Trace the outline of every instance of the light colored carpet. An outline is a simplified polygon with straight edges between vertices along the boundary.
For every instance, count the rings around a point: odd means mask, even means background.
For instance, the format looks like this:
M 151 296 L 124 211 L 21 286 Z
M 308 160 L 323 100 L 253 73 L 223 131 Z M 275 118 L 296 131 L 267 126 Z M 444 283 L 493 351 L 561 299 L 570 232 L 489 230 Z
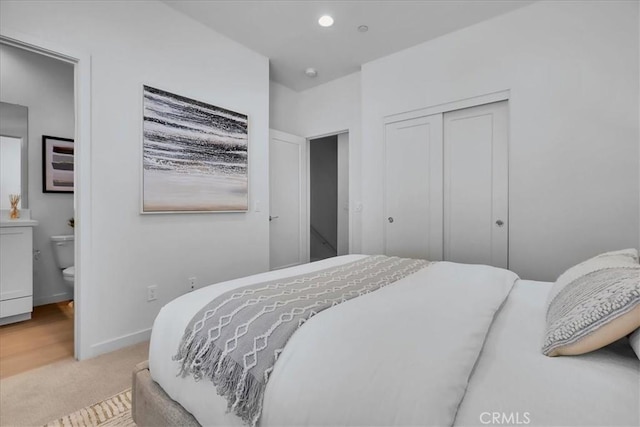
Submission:
M 131 415 L 131 388 L 116 395 L 63 417 L 46 425 L 45 427 L 136 427 Z
M 0 380 L 0 426 L 40 426 L 103 400 L 131 387 L 132 371 L 136 364 L 148 359 L 148 341 L 94 358 L 78 362 L 74 360 L 66 360 Z

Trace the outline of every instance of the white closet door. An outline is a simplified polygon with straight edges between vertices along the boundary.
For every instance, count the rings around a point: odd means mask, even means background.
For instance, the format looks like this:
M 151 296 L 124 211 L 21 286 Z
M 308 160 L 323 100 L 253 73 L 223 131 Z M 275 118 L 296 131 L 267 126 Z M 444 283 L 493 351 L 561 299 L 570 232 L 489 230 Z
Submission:
M 442 203 L 443 178 L 442 165 L 442 114 L 428 116 L 387 124 L 385 131 L 385 219 L 385 253 L 389 255 L 436 260 L 442 260 L 442 214 L 443 210 Z
M 508 113 L 507 102 L 503 101 L 455 111 L 444 114 L 444 259 L 448 261 L 491 265 L 504 268 L 508 268 Z
M 308 246 L 307 181 L 307 144 L 305 138 L 270 129 L 270 153 L 269 157 L 270 179 L 270 266 L 272 270 L 309 262 Z

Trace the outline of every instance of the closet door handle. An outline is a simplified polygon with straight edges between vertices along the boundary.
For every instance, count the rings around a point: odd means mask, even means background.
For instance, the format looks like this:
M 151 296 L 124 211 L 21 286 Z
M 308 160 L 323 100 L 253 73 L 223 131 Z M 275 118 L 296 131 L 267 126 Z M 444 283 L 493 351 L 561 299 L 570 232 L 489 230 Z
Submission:
M 503 227 L 504 223 L 502 220 L 498 219 L 496 222 L 496 225 L 499 227 Z
M 388 221 L 389 223 L 393 223 L 394 222 L 394 218 L 392 217 L 388 217 Z

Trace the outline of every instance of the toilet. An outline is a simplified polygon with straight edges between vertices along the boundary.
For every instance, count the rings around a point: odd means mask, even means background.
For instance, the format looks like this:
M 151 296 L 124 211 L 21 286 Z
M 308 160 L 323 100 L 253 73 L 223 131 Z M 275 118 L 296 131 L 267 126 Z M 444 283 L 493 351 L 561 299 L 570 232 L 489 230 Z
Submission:
M 55 258 L 58 266 L 62 271 L 63 279 L 68 286 L 73 287 L 74 285 L 75 274 L 74 259 L 74 235 L 61 235 L 57 236 L 51 236 L 51 241 L 53 245 Z

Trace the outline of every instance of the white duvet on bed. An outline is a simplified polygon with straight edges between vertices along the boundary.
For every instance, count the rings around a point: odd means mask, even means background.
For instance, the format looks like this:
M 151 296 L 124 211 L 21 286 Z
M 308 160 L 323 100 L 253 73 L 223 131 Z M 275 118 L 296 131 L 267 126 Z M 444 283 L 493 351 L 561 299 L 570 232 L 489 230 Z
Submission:
M 486 412 L 519 418 L 522 423 L 527 412 L 530 426 L 640 426 L 640 362 L 625 339 L 595 352 L 579 356 L 549 358 L 543 355 L 540 350 L 544 333 L 547 295 L 553 283 L 519 280 L 492 326 L 480 358 L 471 378 L 467 391 L 457 415 L 455 425 L 462 426 L 478 426 L 491 417 Z
M 453 425 L 483 425 L 492 412 L 517 413 L 522 422 L 527 411 L 530 425 L 638 425 L 638 361 L 636 357 L 598 352 L 586 358 L 546 358 L 539 353 L 548 284 L 519 281 L 496 318 L 485 343 L 486 327 L 493 321 L 494 313 L 472 303 L 498 299 L 501 292 L 507 292 L 516 276 L 505 271 L 501 278 L 504 282 L 483 289 L 482 281 L 490 278 L 491 267 L 439 263 L 425 270 L 435 285 L 421 288 L 415 278 L 409 278 L 326 311 L 313 318 L 294 334 L 278 361 L 266 389 L 261 425 Z M 363 256 L 351 255 L 213 285 L 180 297 L 163 308 L 154 323 L 149 358 L 151 375 L 173 399 L 180 403 L 204 425 L 242 425 L 241 420 L 226 410 L 227 401 L 218 396 L 212 383 L 176 376 L 178 365 L 172 360 L 185 327 L 197 311 L 209 301 L 225 291 L 252 283 L 326 268 L 359 259 Z M 443 292 L 451 278 L 478 283 L 477 289 L 468 287 L 464 296 Z M 434 312 L 451 314 L 448 318 L 432 321 Z M 608 409 L 592 404 L 596 395 Z M 591 384 L 599 390 L 593 393 L 586 384 Z M 453 310 L 453 306 L 463 307 L 463 312 Z M 467 304 L 456 305 L 461 300 Z

